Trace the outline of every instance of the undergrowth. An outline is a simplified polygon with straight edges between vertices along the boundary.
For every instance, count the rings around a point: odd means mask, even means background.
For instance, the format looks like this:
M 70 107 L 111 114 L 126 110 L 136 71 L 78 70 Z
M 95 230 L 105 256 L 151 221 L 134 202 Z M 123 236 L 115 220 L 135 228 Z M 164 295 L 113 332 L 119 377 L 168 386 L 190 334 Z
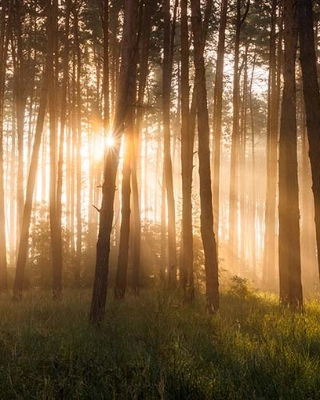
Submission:
M 211 316 L 205 313 L 204 301 L 201 297 L 193 307 L 187 307 L 180 303 L 179 295 L 153 291 L 144 293 L 138 298 L 129 296 L 124 302 L 109 300 L 104 325 L 98 330 L 88 324 L 88 311 L 90 303 L 90 293 L 67 292 L 61 301 L 52 302 L 49 293 L 27 294 L 22 302 L 15 303 L 6 297 L 0 297 L 0 399 L 9 399 L 161 399 L 261 399 L 320 399 L 320 309 L 316 300 L 305 305 L 304 314 L 294 314 L 287 309 L 280 308 L 275 298 L 245 288 L 246 282 L 235 281 L 229 292 L 221 294 L 221 309 L 217 315 Z

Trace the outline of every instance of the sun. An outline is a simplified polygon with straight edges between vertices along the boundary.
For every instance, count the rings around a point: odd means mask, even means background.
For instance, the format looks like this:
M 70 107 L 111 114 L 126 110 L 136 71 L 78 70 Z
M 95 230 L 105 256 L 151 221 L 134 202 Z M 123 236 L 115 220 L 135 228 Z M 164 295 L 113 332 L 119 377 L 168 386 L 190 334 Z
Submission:
M 111 148 L 109 147 L 114 147 L 115 143 L 115 139 L 112 134 L 111 132 L 107 137 L 105 142 L 106 146 L 106 147 Z

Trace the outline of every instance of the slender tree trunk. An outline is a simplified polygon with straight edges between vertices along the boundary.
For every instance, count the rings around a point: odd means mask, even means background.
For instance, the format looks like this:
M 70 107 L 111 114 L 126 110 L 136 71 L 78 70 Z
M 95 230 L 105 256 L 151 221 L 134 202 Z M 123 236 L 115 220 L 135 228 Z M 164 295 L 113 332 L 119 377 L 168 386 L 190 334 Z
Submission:
M 57 45 L 56 41 L 57 33 L 57 2 L 55 1 L 48 6 L 48 85 L 50 124 L 50 208 L 50 221 L 51 243 L 53 282 L 53 299 L 57 299 L 61 297 L 62 284 L 61 280 L 62 262 L 62 242 L 61 219 L 59 221 L 57 211 L 57 178 L 58 146 L 57 113 L 56 81 L 54 59 L 54 52 L 57 52 Z
M 247 1 L 246 9 L 242 17 L 241 14 L 241 0 L 237 0 L 236 5 L 235 39 L 234 54 L 233 88 L 233 110 L 232 135 L 231 154 L 230 177 L 229 206 L 229 242 L 231 254 L 231 263 L 237 265 L 238 261 L 238 249 L 237 234 L 238 222 L 237 224 L 238 216 L 238 196 L 237 189 L 238 185 L 237 170 L 237 165 L 239 157 L 240 131 L 239 132 L 240 118 L 240 76 L 239 69 L 240 47 L 240 39 L 241 29 L 249 10 L 250 0 Z
M 115 185 L 119 159 L 120 143 L 123 132 L 123 127 L 125 120 L 128 107 L 127 100 L 127 89 L 130 77 L 134 46 L 134 18 L 137 6 L 137 2 L 133 0 L 125 0 L 121 66 L 117 96 L 117 102 L 115 112 L 113 128 L 113 134 L 115 141 L 115 146 L 106 151 L 104 171 L 104 180 L 102 188 L 102 202 L 100 210 L 99 232 L 98 236 L 95 275 L 90 315 L 91 322 L 95 324 L 100 324 L 104 317 L 106 301 L 110 246 L 110 237 L 112 228 L 113 214 L 113 205 L 115 193 Z
M 129 87 L 127 87 L 127 94 L 129 102 L 126 119 L 126 129 L 124 135 L 124 154 L 122 178 L 121 191 L 121 221 L 119 245 L 118 261 L 115 288 L 115 298 L 119 299 L 123 299 L 125 295 L 127 284 L 127 273 L 129 254 L 130 219 L 130 207 L 131 187 L 130 183 L 131 179 L 131 168 L 133 145 L 134 123 L 134 110 L 133 105 L 135 100 L 136 90 L 135 92 L 136 70 L 136 65 L 134 65 L 131 70 L 131 74 L 129 82 Z
M 170 107 L 171 101 L 170 97 L 171 90 L 172 68 L 172 56 L 173 52 L 172 43 L 172 38 L 174 34 L 174 30 L 171 28 L 170 7 L 170 0 L 163 0 L 164 18 L 163 69 L 163 124 L 164 146 L 164 161 L 165 181 L 167 197 L 168 215 L 168 278 L 169 286 L 176 287 L 177 275 L 176 235 L 175 230 L 175 205 L 173 183 L 170 136 Z
M 181 164 L 182 186 L 182 238 L 181 261 L 180 273 L 182 285 L 184 293 L 184 300 L 187 302 L 192 302 L 194 298 L 193 258 L 193 238 L 192 215 L 192 183 L 193 161 L 194 132 L 190 130 L 189 121 L 189 101 L 190 97 L 189 88 L 189 44 L 188 31 L 187 0 L 181 0 Z
M 264 285 L 271 288 L 275 286 L 276 268 L 276 204 L 277 182 L 278 170 L 277 165 L 279 118 L 279 100 L 277 84 L 277 68 L 276 45 L 276 21 L 278 4 L 278 0 L 273 0 L 272 3 L 270 36 L 269 55 L 269 74 L 268 97 L 268 113 L 267 136 L 267 184 L 266 197 L 265 220 L 264 252 L 263 259 L 263 275 L 262 280 Z
M 198 145 L 199 167 L 200 189 L 201 221 L 201 233 L 205 258 L 206 284 L 206 290 L 207 308 L 208 312 L 213 313 L 219 309 L 219 300 L 218 263 L 217 250 L 213 226 L 213 217 L 212 196 L 210 170 L 209 126 L 206 83 L 205 75 L 204 52 L 205 34 L 202 26 L 200 4 L 200 0 L 191 0 L 192 19 L 191 17 L 194 40 L 194 62 L 196 75 L 195 80 L 197 101 L 198 131 Z M 212 2 L 208 2 L 206 11 L 210 13 Z
M 13 54 L 14 76 L 14 81 L 15 83 L 14 88 L 16 107 L 17 134 L 18 138 L 18 159 L 17 182 L 17 237 L 19 237 L 21 228 L 23 210 L 24 200 L 24 184 L 23 186 L 24 178 L 24 131 L 25 105 L 26 101 L 25 92 L 24 61 L 23 51 L 22 34 L 21 28 L 22 24 L 21 1 L 19 0 L 14 2 L 13 10 L 13 18 L 14 40 L 15 44 L 12 47 Z
M 155 9 L 156 3 L 148 0 L 144 2 L 140 24 L 143 23 L 141 27 L 140 52 L 139 80 L 138 95 L 138 105 L 136 113 L 136 124 L 133 141 L 133 152 L 134 156 L 132 159 L 132 192 L 133 214 L 133 227 L 132 272 L 132 289 L 135 294 L 139 294 L 140 251 L 141 253 L 141 221 L 139 187 L 141 179 L 137 172 L 141 170 L 140 154 L 141 150 L 141 132 L 144 113 L 144 102 L 145 90 L 148 73 L 148 64 L 150 44 L 151 28 L 151 17 L 153 14 Z
M 7 259 L 6 254 L 7 250 L 6 245 L 5 200 L 4 185 L 4 168 L 3 164 L 4 160 L 3 133 L 4 111 L 4 95 L 5 83 L 6 63 L 8 47 L 8 42 L 9 38 L 8 29 L 11 20 L 5 21 L 6 10 L 4 8 L 0 17 L 0 291 L 4 291 L 7 290 Z
M 302 308 L 303 300 L 302 294 L 301 275 L 300 244 L 299 211 L 298 180 L 297 167 L 297 137 L 296 114 L 296 95 L 295 72 L 296 50 L 297 45 L 296 22 L 296 9 L 294 0 L 284 0 L 284 42 L 285 46 L 284 61 L 284 83 L 280 129 L 279 154 L 279 268 L 280 290 L 280 300 L 282 304 L 289 305 L 294 308 Z
M 36 180 L 38 160 L 45 115 L 46 111 L 48 92 L 48 55 L 44 71 L 42 89 L 40 101 L 35 134 L 27 184 L 25 201 L 22 222 L 16 267 L 13 291 L 13 300 L 21 300 L 24 281 L 25 268 L 27 259 L 28 245 L 30 223 L 33 197 Z
M 316 235 L 319 277 L 320 275 L 320 133 L 319 129 L 320 125 L 320 99 L 317 68 L 317 61 L 314 38 L 313 23 L 312 0 L 297 0 L 298 7 L 300 51 L 300 59 L 302 71 L 303 87 L 306 114 L 306 118 L 309 146 L 309 156 L 311 165 L 313 197 L 314 197 Z
M 222 0 L 221 3 L 220 22 L 218 43 L 216 67 L 214 94 L 213 126 L 213 140 L 214 144 L 213 149 L 213 185 L 212 189 L 213 193 L 213 199 L 214 219 L 215 227 L 214 227 L 217 243 L 219 242 L 219 218 L 220 202 L 219 198 L 220 190 L 220 171 L 221 149 L 222 121 L 223 84 L 224 61 L 225 45 L 225 34 L 227 19 L 227 12 L 228 0 Z

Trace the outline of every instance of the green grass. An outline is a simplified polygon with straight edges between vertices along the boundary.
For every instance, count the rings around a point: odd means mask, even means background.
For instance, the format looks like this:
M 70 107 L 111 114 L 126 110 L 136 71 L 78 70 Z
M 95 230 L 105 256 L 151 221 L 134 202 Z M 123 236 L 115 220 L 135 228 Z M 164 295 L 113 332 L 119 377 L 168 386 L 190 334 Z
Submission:
M 125 302 L 108 301 L 105 323 L 99 331 L 87 323 L 91 292 L 66 292 L 62 301 L 52 302 L 49 293 L 26 294 L 22 302 L 15 303 L 5 296 L 0 298 L 0 399 L 98 399 L 252 399 L 320 399 L 320 305 L 315 301 L 307 303 L 303 315 L 295 315 L 288 310 L 279 308 L 277 300 L 265 295 L 240 290 L 236 289 L 221 295 L 221 311 L 214 317 L 205 314 L 203 299 L 199 299 L 193 307 L 182 307 L 178 295 L 169 295 L 154 291 L 143 293 L 140 298 L 128 297 Z

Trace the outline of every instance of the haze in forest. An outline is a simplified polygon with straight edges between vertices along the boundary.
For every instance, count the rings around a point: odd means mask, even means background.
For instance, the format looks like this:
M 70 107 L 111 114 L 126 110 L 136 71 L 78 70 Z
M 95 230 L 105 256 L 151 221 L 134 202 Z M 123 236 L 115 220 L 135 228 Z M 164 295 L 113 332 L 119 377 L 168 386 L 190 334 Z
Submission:
M 9 1 L 1 3 L 0 14 L 0 129 L 0 285 L 2 290 L 13 289 L 14 298 L 20 299 L 24 290 L 35 288 L 52 288 L 53 298 L 60 298 L 64 288 L 83 287 L 93 289 L 91 320 L 102 320 L 108 287 L 116 298 L 124 298 L 127 289 L 137 294 L 141 289 L 161 285 L 182 289 L 185 302 L 192 302 L 196 293 L 206 293 L 208 311 L 215 312 L 219 309 L 219 293 L 233 276 L 249 281 L 254 287 L 278 293 L 284 303 L 300 305 L 319 288 L 317 249 L 320 243 L 319 206 L 319 134 L 316 123 L 320 109 L 318 88 L 319 6 L 316 2 L 290 1 L 177 1 L 48 1 L 43 2 Z

